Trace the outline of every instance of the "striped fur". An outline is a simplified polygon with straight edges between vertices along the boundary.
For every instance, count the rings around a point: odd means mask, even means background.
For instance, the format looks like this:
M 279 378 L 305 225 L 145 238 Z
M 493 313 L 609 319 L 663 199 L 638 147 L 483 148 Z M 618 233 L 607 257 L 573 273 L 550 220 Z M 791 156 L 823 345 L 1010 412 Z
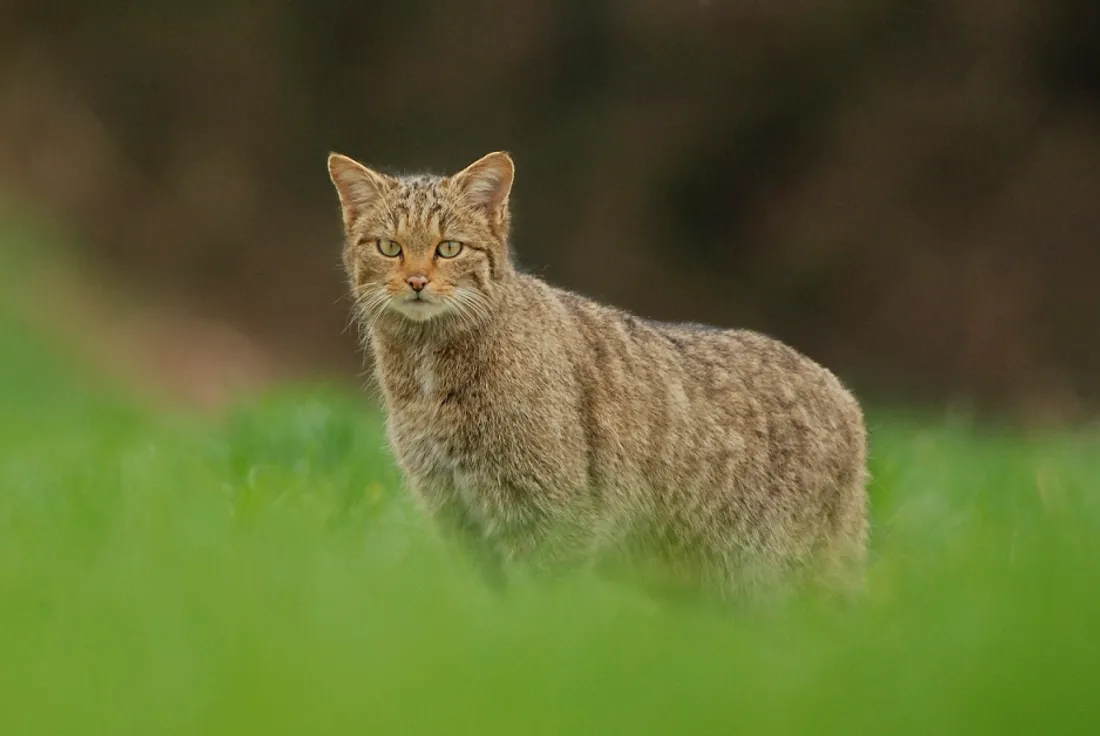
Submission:
M 565 291 L 516 270 L 509 249 L 509 198 L 514 170 L 510 156 L 497 152 L 451 177 L 384 175 L 334 153 L 328 167 L 341 201 L 346 234 L 345 263 L 365 341 L 372 353 L 387 410 L 389 439 L 412 492 L 443 529 L 456 534 L 490 569 L 500 573 L 516 560 L 535 570 L 624 563 L 648 581 L 740 599 L 789 589 L 788 583 L 810 579 L 836 590 L 859 582 L 867 545 L 866 436 L 860 405 L 832 373 L 782 343 L 753 332 L 653 322 Z M 458 257 L 441 258 L 435 248 L 448 239 L 465 244 Z M 428 278 L 418 305 L 406 280 L 412 275 Z M 379 252 L 379 239 L 394 240 L 403 250 L 396 259 Z

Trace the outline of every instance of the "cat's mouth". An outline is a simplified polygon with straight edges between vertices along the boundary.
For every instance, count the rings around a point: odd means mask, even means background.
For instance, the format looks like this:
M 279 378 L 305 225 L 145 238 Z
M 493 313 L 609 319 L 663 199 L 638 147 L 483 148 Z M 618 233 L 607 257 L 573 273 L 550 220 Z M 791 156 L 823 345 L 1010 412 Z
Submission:
M 431 299 L 420 293 L 419 293 L 391 302 L 391 308 L 408 319 L 415 321 L 426 321 L 446 311 L 446 305 L 435 299 Z

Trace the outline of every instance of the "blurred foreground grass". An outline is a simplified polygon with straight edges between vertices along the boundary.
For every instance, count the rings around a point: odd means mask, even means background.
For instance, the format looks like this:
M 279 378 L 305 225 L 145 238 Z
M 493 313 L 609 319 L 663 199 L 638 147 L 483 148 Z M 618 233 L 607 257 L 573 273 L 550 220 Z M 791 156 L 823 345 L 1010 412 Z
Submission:
M 768 619 L 736 619 L 711 611 L 662 607 L 614 586 L 578 579 L 547 588 L 521 586 L 502 600 L 485 591 L 462 562 L 440 546 L 402 497 L 376 413 L 362 396 L 309 387 L 238 407 L 218 421 L 156 413 L 96 385 L 43 337 L 0 314 L 0 734 L 487 733 L 1096 733 L 1100 716 L 1100 441 L 1094 437 L 1020 438 L 957 424 L 875 420 L 873 443 L 875 555 L 869 598 L 847 611 L 798 606 Z

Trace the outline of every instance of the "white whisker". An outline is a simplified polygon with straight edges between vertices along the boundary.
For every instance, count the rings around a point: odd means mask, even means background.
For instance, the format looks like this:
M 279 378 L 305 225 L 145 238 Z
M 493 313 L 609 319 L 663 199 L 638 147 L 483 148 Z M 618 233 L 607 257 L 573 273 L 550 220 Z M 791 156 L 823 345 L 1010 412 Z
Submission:
M 466 325 L 471 326 L 475 323 L 487 321 L 490 315 L 486 299 L 478 292 L 464 288 L 457 288 L 455 292 L 453 303 L 460 320 Z
M 361 341 L 365 342 L 373 325 L 385 310 L 390 300 L 389 294 L 382 288 L 375 287 L 365 292 L 356 299 L 353 308 L 353 319 L 359 324 Z

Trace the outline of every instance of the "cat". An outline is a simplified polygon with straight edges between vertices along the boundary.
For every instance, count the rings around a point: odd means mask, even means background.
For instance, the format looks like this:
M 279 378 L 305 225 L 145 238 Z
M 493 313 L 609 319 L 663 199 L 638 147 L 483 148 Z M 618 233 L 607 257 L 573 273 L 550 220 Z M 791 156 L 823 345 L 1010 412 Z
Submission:
M 868 547 L 867 440 L 861 406 L 834 374 L 781 342 L 751 331 L 650 321 L 571 293 L 516 269 L 510 246 L 513 159 L 496 151 L 451 176 L 383 174 L 340 154 L 330 154 L 327 167 L 340 201 L 344 238 L 343 258 L 365 347 L 371 352 L 387 415 L 387 436 L 411 493 L 444 533 L 458 537 L 498 582 L 518 563 L 537 571 L 598 567 L 601 560 L 627 565 L 651 582 L 741 601 L 803 580 L 819 591 L 859 587 Z

